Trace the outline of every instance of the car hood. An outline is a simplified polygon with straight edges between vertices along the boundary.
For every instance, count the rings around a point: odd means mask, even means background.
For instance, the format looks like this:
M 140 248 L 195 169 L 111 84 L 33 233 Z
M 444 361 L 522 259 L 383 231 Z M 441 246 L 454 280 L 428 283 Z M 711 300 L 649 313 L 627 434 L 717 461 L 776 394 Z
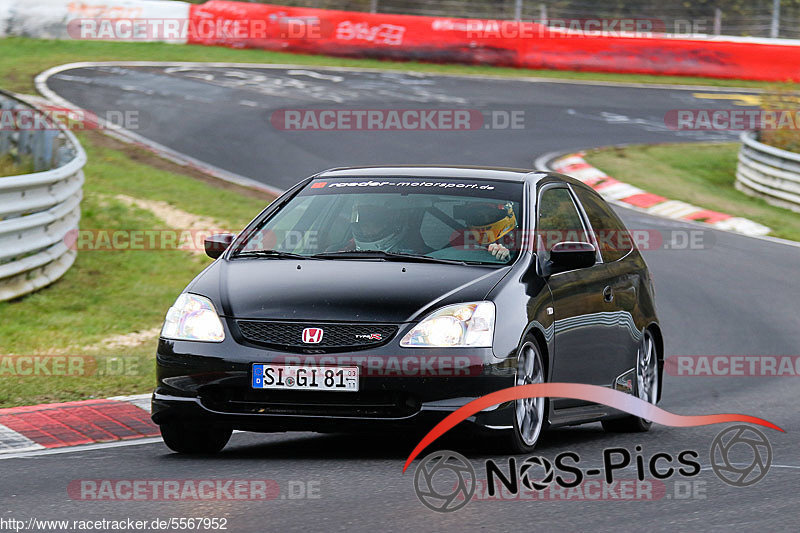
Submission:
M 492 288 L 509 271 L 510 267 L 494 269 L 475 266 L 359 260 L 236 259 L 216 261 L 186 290 L 208 296 L 221 306 L 220 313 L 229 317 L 287 320 L 377 322 L 399 323 L 416 320 L 420 314 L 451 303 L 483 300 Z

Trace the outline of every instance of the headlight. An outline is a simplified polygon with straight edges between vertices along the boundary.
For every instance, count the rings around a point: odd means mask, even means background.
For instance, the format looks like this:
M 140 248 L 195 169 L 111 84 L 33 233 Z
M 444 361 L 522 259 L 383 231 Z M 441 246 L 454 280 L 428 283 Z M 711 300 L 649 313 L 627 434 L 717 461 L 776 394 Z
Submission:
M 443 307 L 429 315 L 402 338 L 400 345 L 404 347 L 491 347 L 495 323 L 495 307 L 493 303 L 488 301 L 460 304 Z
M 173 306 L 169 308 L 161 333 L 162 337 L 179 340 L 185 340 L 215 342 L 220 342 L 224 340 L 224 330 L 218 315 L 211 301 L 207 298 L 194 294 L 184 293 L 179 296 Z

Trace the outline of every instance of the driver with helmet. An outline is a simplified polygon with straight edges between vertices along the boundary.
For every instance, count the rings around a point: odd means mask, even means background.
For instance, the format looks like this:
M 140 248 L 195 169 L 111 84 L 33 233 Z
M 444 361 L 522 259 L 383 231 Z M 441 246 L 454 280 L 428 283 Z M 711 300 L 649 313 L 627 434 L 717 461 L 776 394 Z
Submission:
M 413 253 L 413 250 L 406 249 L 404 239 L 408 230 L 406 222 L 407 218 L 404 211 L 389 205 L 370 201 L 362 201 L 354 206 L 352 225 L 353 244 L 356 250 L 378 250 L 386 252 L 394 252 Z

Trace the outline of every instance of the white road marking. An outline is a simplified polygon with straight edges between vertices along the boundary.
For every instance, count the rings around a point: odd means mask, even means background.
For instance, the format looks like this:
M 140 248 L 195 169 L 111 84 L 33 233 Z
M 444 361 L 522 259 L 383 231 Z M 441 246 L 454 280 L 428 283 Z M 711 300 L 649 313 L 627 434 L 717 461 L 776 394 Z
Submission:
M 766 235 L 771 229 L 767 227 L 747 219 L 739 217 L 731 217 L 731 218 L 718 222 L 714 226 L 722 229 L 735 231 L 740 233 L 744 233 L 756 235 Z
M 595 180 L 602 179 L 606 179 L 610 177 L 602 171 L 594 167 L 585 167 L 570 171 L 566 171 L 572 176 L 582 181 Z
M 596 190 L 600 195 L 607 199 L 618 200 L 635 195 L 644 193 L 645 191 L 632 185 L 625 183 L 618 183 Z
M 10 453 L 43 449 L 44 447 L 21 434 L 11 429 L 4 425 L 0 424 L 0 455 Z
M 121 401 L 130 403 L 146 411 L 150 412 L 151 408 L 151 402 L 152 394 L 141 394 L 139 395 L 133 395 L 110 397 L 109 400 Z
M 299 76 L 306 76 L 311 77 L 317 79 L 322 79 L 331 81 L 335 83 L 343 82 L 344 77 L 340 76 L 323 74 L 310 70 L 296 69 L 293 70 L 288 70 L 287 73 L 288 75 Z
M 646 209 L 650 213 L 668 217 L 671 218 L 681 218 L 685 216 L 702 210 L 700 207 L 694 206 L 685 202 L 674 200 L 669 200 Z
M 576 155 L 571 155 L 567 157 L 561 158 L 556 161 L 557 165 L 554 167 L 559 169 L 564 168 L 571 165 L 578 164 L 586 164 L 584 158 Z
M 38 448 L 24 449 L 16 449 L 12 451 L 4 452 L 0 452 L 0 460 L 4 459 L 25 458 L 35 458 L 39 456 L 43 456 L 86 451 L 91 451 L 100 449 L 124 447 L 148 444 L 163 442 L 159 435 L 158 437 L 146 437 L 135 439 L 102 443 L 98 443 L 74 446 L 47 449 L 37 444 Z M 243 431 L 234 429 L 233 434 L 246 433 Z
M 138 439 L 91 444 L 68 447 L 35 450 L 33 451 L 17 451 L 0 454 L 0 460 L 20 458 L 34 458 L 42 456 L 70 453 L 90 451 L 101 449 L 124 447 L 162 442 L 161 437 L 148 437 Z

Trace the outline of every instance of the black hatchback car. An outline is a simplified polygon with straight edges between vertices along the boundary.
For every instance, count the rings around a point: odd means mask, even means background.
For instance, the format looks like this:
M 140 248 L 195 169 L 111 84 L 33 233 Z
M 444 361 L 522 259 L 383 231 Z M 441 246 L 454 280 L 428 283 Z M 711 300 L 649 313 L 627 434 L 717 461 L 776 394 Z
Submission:
M 234 429 L 261 432 L 304 430 L 331 432 L 365 430 L 377 432 L 414 427 L 425 429 L 469 401 L 496 390 L 529 383 L 570 382 L 612 387 L 656 404 L 661 394 L 664 343 L 655 310 L 653 286 L 646 264 L 621 220 L 591 188 L 565 175 L 513 169 L 406 166 L 334 169 L 306 178 L 268 206 L 238 235 L 216 235 L 206 240 L 206 251 L 216 260 L 189 284 L 167 313 L 157 351 L 158 384 L 152 399 L 152 416 L 169 448 L 181 453 L 212 453 L 223 449 Z M 494 406 L 468 419 L 470 428 L 511 452 L 529 452 L 545 428 L 600 421 L 610 431 L 646 431 L 651 423 L 601 405 L 566 399 L 531 398 Z

